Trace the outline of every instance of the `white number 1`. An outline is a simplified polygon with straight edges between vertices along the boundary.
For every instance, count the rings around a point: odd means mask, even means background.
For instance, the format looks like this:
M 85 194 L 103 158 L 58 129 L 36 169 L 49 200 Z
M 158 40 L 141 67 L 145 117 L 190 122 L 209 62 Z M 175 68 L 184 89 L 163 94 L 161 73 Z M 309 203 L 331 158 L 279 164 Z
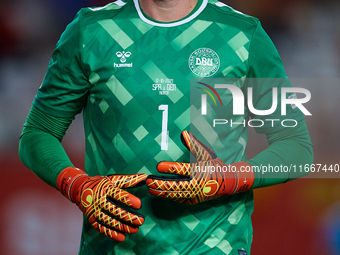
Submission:
M 161 143 L 161 150 L 168 150 L 168 105 L 160 105 L 158 109 L 159 110 L 163 111 L 162 120 L 162 126 Z

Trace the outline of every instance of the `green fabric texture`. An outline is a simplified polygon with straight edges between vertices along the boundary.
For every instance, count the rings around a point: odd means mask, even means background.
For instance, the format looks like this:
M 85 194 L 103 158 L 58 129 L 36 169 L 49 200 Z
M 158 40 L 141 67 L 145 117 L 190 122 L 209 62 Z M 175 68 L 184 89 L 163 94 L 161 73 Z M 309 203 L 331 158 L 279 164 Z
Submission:
M 251 115 L 246 108 L 245 115 L 234 115 L 232 109 L 232 94 L 221 88 L 215 88 L 223 104 L 213 104 L 212 98 L 207 97 L 208 115 L 202 115 L 201 110 L 203 81 L 212 87 L 217 84 L 215 79 L 237 79 L 236 86 L 244 92 L 252 87 L 255 109 L 268 110 L 272 104 L 272 87 L 291 87 L 284 73 L 284 69 L 278 53 L 257 19 L 240 13 L 220 2 L 213 0 L 199 1 L 195 11 L 179 22 L 161 23 L 150 20 L 140 11 L 133 0 L 113 2 L 104 7 L 82 9 L 62 34 L 53 54 L 44 80 L 33 103 L 33 107 L 23 131 L 20 147 L 20 155 L 24 163 L 43 180 L 53 186 L 60 171 L 65 167 L 72 165 L 60 143 L 62 136 L 76 114 L 83 112 L 85 139 L 85 170 L 89 175 L 128 174 L 142 173 L 158 174 L 156 167 L 159 161 L 190 162 L 190 154 L 179 138 L 182 130 L 188 130 L 213 150 L 227 164 L 247 160 L 246 149 L 248 133 L 246 122 L 253 117 L 266 121 L 263 116 Z M 143 186 L 128 191 L 142 199 L 143 206 L 138 212 L 145 216 L 145 222 L 136 235 L 127 235 L 125 242 L 117 243 L 95 231 L 88 221 L 84 220 L 80 254 L 221 254 L 238 255 L 240 250 L 250 253 L 253 232 L 251 222 L 251 215 L 253 211 L 253 190 L 191 206 L 175 203 L 169 200 L 149 195 L 147 187 Z M 269 154 L 264 153 L 263 160 L 271 162 L 267 157 L 280 157 L 287 163 L 291 152 L 281 152 L 285 148 L 299 144 L 300 148 L 308 146 L 296 137 L 286 140 L 291 134 L 285 132 L 283 126 L 277 125 L 273 129 L 270 122 L 256 129 L 258 133 L 269 134 Z M 288 106 L 286 118 L 303 121 L 303 114 L 296 108 Z M 240 124 L 212 126 L 213 119 L 226 119 Z M 267 118 L 281 120 L 280 108 Z M 268 184 L 266 178 L 259 176 L 258 187 Z M 263 159 L 261 154 L 250 162 L 256 165 Z M 250 79 L 270 77 L 266 81 Z M 291 132 L 299 133 L 295 127 Z M 288 176 L 281 182 L 293 177 Z
M 313 160 L 313 154 L 312 145 L 306 124 L 303 120 L 295 128 L 287 128 L 280 131 L 269 134 L 267 134 L 267 140 L 270 146 L 266 149 L 247 162 L 252 166 L 260 167 L 260 171 L 265 165 L 268 170 L 270 165 L 274 169 L 282 169 L 282 166 L 286 166 L 291 168 L 291 171 L 286 172 L 279 170 L 281 171 L 276 172 L 272 170 L 264 173 L 255 171 L 255 181 L 252 189 L 270 186 L 286 182 L 303 176 L 308 174 L 308 172 L 293 171 L 295 166 L 307 164 L 312 164 Z
M 60 172 L 67 167 L 73 166 L 61 144 L 61 141 L 67 129 L 74 118 L 61 118 L 50 115 L 41 111 L 37 107 L 32 106 L 23 129 L 20 139 L 19 150 L 19 156 L 24 165 L 33 171 L 38 177 L 51 186 L 56 187 L 56 180 Z

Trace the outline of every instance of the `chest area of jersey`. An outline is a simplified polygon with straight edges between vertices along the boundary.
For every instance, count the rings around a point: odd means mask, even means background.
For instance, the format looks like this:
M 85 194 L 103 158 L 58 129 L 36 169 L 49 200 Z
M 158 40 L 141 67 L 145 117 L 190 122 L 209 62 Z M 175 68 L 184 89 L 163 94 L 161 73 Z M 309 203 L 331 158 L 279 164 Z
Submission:
M 132 25 L 128 28 L 113 30 L 114 24 L 102 24 L 97 29 L 95 38 L 84 38 L 84 51 L 85 61 L 91 71 L 89 79 L 91 85 L 87 110 L 99 126 L 114 140 L 118 133 L 126 140 L 136 140 L 136 144 L 144 143 L 147 148 L 175 153 L 170 157 L 173 161 L 178 155 L 182 155 L 180 142 L 178 138 L 181 131 L 190 129 L 191 124 L 198 128 L 201 133 L 209 132 L 205 128 L 212 125 L 212 118 L 227 118 L 225 113 L 228 109 L 231 96 L 225 93 L 225 89 L 214 93 L 211 89 L 214 85 L 214 79 L 233 78 L 241 78 L 245 76 L 247 66 L 249 41 L 246 35 L 230 27 L 205 21 L 201 21 L 179 28 L 154 28 Z M 207 113 L 201 112 L 204 104 Z M 149 145 L 155 143 L 153 147 Z M 130 146 L 136 148 L 140 146 Z
M 98 105 L 102 113 L 109 109 L 125 109 L 129 106 L 133 105 L 132 109 L 142 108 L 147 111 L 158 110 L 164 105 L 168 105 L 176 111 L 184 113 L 188 110 L 193 100 L 201 101 L 200 93 L 213 93 L 209 88 L 214 86 L 214 78 L 222 79 L 241 78 L 246 75 L 249 55 L 249 40 L 246 34 L 230 26 L 199 20 L 183 26 L 169 28 L 159 27 L 152 27 L 127 21 L 127 24 L 119 24 L 112 21 L 98 23 L 93 36 L 84 36 L 84 51 L 85 61 L 91 71 L 91 75 L 89 79 L 91 84 L 90 103 Z M 230 101 L 230 97 L 224 99 L 222 94 L 217 96 L 219 100 Z M 215 106 L 215 101 L 210 102 Z M 204 82 L 198 82 L 201 78 Z
M 88 28 L 84 37 L 84 59 L 86 63 L 93 72 L 107 72 L 107 76 L 114 75 L 119 79 L 123 79 L 129 76 L 139 76 L 145 79 L 150 79 L 157 84 L 161 84 L 162 79 L 171 82 L 164 82 L 172 85 L 175 78 L 179 82 L 187 81 L 191 78 L 208 77 L 244 77 L 246 72 L 250 42 L 249 35 L 232 26 L 203 20 L 198 20 L 176 27 L 157 27 L 151 26 L 137 20 L 110 20 L 100 21 Z

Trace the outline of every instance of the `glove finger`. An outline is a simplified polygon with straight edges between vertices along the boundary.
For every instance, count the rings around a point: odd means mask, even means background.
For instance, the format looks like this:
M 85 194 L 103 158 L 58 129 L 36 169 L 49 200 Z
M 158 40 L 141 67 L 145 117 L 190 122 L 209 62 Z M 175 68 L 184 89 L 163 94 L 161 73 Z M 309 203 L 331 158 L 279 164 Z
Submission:
M 138 173 L 140 174 L 128 175 L 111 175 L 107 176 L 114 185 L 115 186 L 121 188 L 129 188 L 138 187 L 144 185 L 147 177 L 147 175 L 142 173 Z
M 163 173 L 175 174 L 179 175 L 190 176 L 191 169 L 190 171 L 191 164 L 187 163 L 172 162 L 166 161 L 162 161 L 160 162 L 159 162 L 156 168 L 158 172 Z
M 107 195 L 117 201 L 122 203 L 127 206 L 137 210 L 138 209 L 140 209 L 142 205 L 140 199 L 132 194 L 126 191 L 116 187 L 111 186 L 106 192 L 106 196 Z
M 192 198 L 192 194 L 189 192 L 176 192 L 157 190 L 153 189 L 149 189 L 149 194 L 153 195 L 154 196 L 164 197 L 180 203 L 185 203 L 187 200 Z
M 217 158 L 216 154 L 207 146 L 195 137 L 194 135 L 187 131 L 183 131 L 181 134 L 181 140 L 182 142 L 187 148 L 195 157 L 198 161 L 205 161 L 215 159 Z
M 188 193 L 190 192 L 181 192 L 183 193 L 175 192 L 168 192 L 152 189 L 150 187 L 149 192 L 149 194 L 156 196 L 163 197 L 170 199 L 179 203 L 184 203 L 188 205 L 194 205 L 199 203 L 200 202 L 194 193 L 190 194 Z
M 158 177 L 150 176 L 146 181 L 149 191 L 152 190 L 158 191 L 166 193 L 182 193 L 188 195 L 187 193 L 195 194 L 194 193 L 196 187 L 195 182 L 196 184 L 196 180 L 187 180 L 189 179 L 183 180 L 170 180 L 166 178 L 162 180 L 162 177 Z
M 128 233 L 133 234 L 137 233 L 139 228 L 137 227 L 144 223 L 144 217 L 136 217 L 128 212 L 128 215 L 123 215 L 121 219 L 119 216 L 116 216 L 105 210 L 101 210 L 96 212 L 95 217 L 96 221 L 107 228 L 124 233 Z M 121 209 L 118 213 L 122 213 Z
M 121 242 L 125 240 L 125 234 L 114 230 L 108 227 L 107 227 L 103 224 L 98 223 L 98 222 L 93 215 L 89 219 L 89 221 L 93 227 L 94 228 L 102 234 L 114 240 Z
M 133 227 L 141 226 L 144 222 L 144 216 L 140 214 L 131 212 L 122 207 L 123 205 L 119 205 L 122 204 L 113 198 L 114 197 L 107 196 L 107 201 L 102 205 L 101 212 L 103 217 L 106 215 L 110 221 L 111 223 L 111 218 L 116 220 L 122 224 L 126 224 Z

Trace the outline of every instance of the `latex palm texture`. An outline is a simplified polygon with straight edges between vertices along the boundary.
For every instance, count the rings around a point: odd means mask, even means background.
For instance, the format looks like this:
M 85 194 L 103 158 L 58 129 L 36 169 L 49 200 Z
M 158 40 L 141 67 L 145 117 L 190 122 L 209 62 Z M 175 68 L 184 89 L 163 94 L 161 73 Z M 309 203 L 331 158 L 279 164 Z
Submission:
M 79 208 L 84 214 L 95 229 L 106 236 L 117 241 L 125 241 L 125 233 L 133 234 L 137 233 L 138 229 L 144 222 L 144 217 L 140 214 L 132 212 L 129 208 L 136 209 L 141 209 L 141 199 L 122 189 L 136 187 L 144 184 L 147 177 L 145 174 L 125 175 L 115 175 L 90 177 L 84 173 L 78 173 L 76 176 L 67 174 L 62 172 L 59 179 L 59 186 L 62 193 L 72 201 L 77 204 Z M 71 169 L 66 169 L 68 174 Z M 77 171 L 73 169 L 70 171 Z
M 244 173 L 240 171 L 242 165 L 246 169 L 251 169 L 246 162 L 240 162 L 229 165 L 225 164 L 212 150 L 196 138 L 189 132 L 183 131 L 181 135 L 182 142 L 195 157 L 197 161 L 192 163 L 173 162 L 163 161 L 156 166 L 159 173 L 173 174 L 178 175 L 174 177 L 150 175 L 146 181 L 150 195 L 165 197 L 181 203 L 190 204 L 196 204 L 226 195 L 231 195 L 237 192 L 249 190 L 254 182 L 254 177 L 252 172 Z

